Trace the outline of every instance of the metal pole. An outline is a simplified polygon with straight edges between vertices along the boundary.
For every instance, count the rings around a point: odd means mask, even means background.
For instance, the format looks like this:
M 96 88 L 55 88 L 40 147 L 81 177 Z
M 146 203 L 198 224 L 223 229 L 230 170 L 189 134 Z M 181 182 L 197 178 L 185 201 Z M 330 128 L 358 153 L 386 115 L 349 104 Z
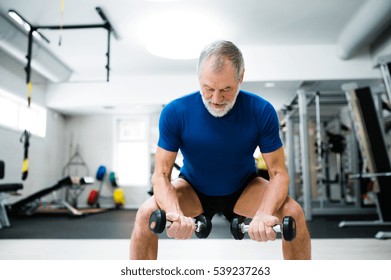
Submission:
M 304 212 L 307 220 L 312 220 L 311 192 L 311 180 L 310 167 L 309 148 L 308 125 L 307 103 L 306 100 L 306 92 L 303 90 L 297 90 L 298 96 L 300 127 L 300 138 L 302 170 L 303 195 Z
M 36 29 L 47 29 L 51 30 L 68 29 L 82 29 L 105 28 L 106 30 L 106 24 L 85 24 L 81 25 L 63 25 L 39 26 L 35 26 Z
M 386 89 L 388 96 L 389 101 L 391 104 L 391 78 L 390 73 L 391 63 L 386 63 L 388 64 L 381 64 L 380 67 L 382 75 Z
M 31 77 L 31 65 L 32 53 L 33 39 L 33 35 L 34 29 L 33 28 L 29 31 L 28 40 L 28 48 L 26 57 L 27 61 L 26 68 L 25 66 L 26 76 L 26 83 L 27 85 L 30 81 Z
M 323 182 L 322 183 L 323 176 L 322 172 L 323 168 L 322 159 L 322 151 L 321 126 L 320 105 L 320 93 L 316 92 L 315 98 L 316 120 L 316 131 L 317 155 L 316 168 L 318 177 L 317 178 L 319 183 L 318 184 L 321 193 L 319 198 L 320 204 L 320 208 L 323 208 L 324 204 L 325 196 L 325 186 Z
M 353 134 L 351 142 L 352 148 L 351 147 L 352 153 L 352 170 L 353 174 L 355 174 L 359 173 L 359 158 L 358 154 L 359 152 L 359 148 L 357 144 L 357 141 L 354 135 L 354 131 L 353 127 L 354 125 L 352 120 L 351 128 L 352 126 L 352 132 Z M 361 194 L 360 183 L 358 180 L 354 180 L 353 185 L 354 183 L 355 201 L 355 207 L 357 208 L 361 208 Z
M 293 116 L 289 116 L 286 118 L 287 124 L 287 135 L 288 157 L 288 173 L 290 178 L 289 189 L 289 195 L 294 199 L 296 199 L 295 185 L 295 170 L 296 170 L 295 165 L 295 161 L 294 140 L 294 127 Z
M 106 51 L 107 61 L 106 67 L 107 75 L 107 82 L 109 82 L 110 68 L 110 42 L 111 32 L 111 28 L 109 24 L 107 30 L 108 31 L 107 44 L 107 53 Z

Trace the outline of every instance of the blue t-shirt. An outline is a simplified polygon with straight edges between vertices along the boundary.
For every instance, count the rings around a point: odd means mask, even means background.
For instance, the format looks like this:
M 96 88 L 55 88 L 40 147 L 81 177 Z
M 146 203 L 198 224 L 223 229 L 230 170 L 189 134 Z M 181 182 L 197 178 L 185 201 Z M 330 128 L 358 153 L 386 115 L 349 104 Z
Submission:
M 258 145 L 261 152 L 266 153 L 274 151 L 281 147 L 282 143 L 279 134 L 279 122 L 276 112 L 271 104 L 261 97 L 249 92 L 240 91 L 234 106 L 224 117 L 214 117 L 208 112 L 203 103 L 199 91 L 172 101 L 163 108 L 159 122 L 159 137 L 158 146 L 166 150 L 174 152 L 181 150 L 184 160 L 180 171 L 188 180 L 191 185 L 200 192 L 212 196 L 220 196 L 232 194 L 242 187 L 248 177 L 253 174 L 256 170 L 253 154 Z

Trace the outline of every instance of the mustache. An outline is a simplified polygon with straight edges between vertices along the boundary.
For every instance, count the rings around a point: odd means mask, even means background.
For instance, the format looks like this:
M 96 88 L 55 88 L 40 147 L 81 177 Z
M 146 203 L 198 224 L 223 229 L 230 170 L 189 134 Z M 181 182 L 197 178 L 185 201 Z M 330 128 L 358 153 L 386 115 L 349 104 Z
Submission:
M 203 99 L 209 103 L 215 104 L 218 105 L 227 105 L 231 103 L 230 101 L 226 101 L 228 100 L 218 103 L 216 103 L 212 101 L 212 98 L 205 98 Z

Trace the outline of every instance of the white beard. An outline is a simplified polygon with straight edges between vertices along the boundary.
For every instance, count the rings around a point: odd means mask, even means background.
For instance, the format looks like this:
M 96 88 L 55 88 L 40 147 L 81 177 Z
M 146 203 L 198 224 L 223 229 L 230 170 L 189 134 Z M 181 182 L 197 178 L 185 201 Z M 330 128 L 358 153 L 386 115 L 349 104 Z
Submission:
M 235 96 L 234 100 L 230 101 L 232 102 L 226 101 L 224 102 L 219 105 L 224 105 L 224 107 L 219 109 L 217 109 L 213 107 L 210 105 L 211 101 L 211 97 L 210 99 L 205 99 L 201 92 L 201 94 L 202 100 L 206 108 L 211 115 L 215 117 L 222 117 L 226 115 L 234 106 L 236 101 L 237 95 L 238 97 L 239 89 Z

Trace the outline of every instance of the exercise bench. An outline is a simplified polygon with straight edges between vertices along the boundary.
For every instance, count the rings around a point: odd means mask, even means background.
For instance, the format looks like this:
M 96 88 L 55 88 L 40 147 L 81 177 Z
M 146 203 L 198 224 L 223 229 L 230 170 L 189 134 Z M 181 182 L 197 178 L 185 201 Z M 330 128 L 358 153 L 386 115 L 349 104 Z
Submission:
M 0 184 L 0 229 L 4 227 L 10 227 L 10 223 L 8 218 L 7 211 L 4 204 L 3 203 L 3 193 L 8 192 L 14 193 L 21 189 L 23 189 L 23 184 L 19 183 L 3 183 L 5 184 Z M 0 161 L 0 179 L 4 179 L 5 169 L 5 165 L 4 161 Z

